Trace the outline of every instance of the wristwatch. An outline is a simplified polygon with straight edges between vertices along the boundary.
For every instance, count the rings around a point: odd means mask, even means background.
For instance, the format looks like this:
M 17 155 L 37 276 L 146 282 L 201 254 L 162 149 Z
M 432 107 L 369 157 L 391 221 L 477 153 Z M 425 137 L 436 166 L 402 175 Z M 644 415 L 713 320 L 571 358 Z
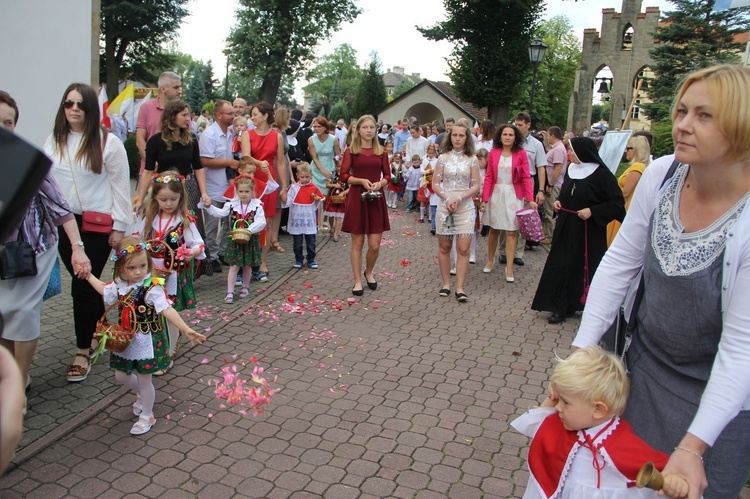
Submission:
M 83 241 L 81 240 L 80 240 L 76 242 L 72 242 L 71 245 L 74 246 L 84 247 L 85 246 Z

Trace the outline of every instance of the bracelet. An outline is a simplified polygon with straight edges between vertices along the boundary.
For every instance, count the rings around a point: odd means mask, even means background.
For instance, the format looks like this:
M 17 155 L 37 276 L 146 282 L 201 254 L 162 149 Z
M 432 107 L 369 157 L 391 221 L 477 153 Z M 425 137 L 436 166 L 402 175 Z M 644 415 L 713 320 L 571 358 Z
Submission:
M 686 452 L 695 456 L 700 459 L 700 460 L 703 464 L 703 457 L 695 451 L 692 450 L 681 446 L 677 446 L 676 448 L 675 446 L 675 451 L 678 450 Z

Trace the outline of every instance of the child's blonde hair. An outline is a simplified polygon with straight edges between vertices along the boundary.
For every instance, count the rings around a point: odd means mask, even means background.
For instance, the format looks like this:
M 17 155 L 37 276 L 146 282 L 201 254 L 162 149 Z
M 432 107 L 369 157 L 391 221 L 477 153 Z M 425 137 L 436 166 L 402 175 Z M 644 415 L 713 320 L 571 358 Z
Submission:
M 153 272 L 153 262 L 148 250 L 146 248 L 146 243 L 141 237 L 133 236 L 125 236 L 118 244 L 115 249 L 115 254 L 113 258 L 117 258 L 114 264 L 114 277 L 119 277 L 124 273 L 125 265 L 134 255 L 142 253 L 146 255 L 149 273 Z
M 244 156 L 238 160 L 238 172 L 245 174 L 253 174 L 257 167 L 254 162 L 253 158 L 249 156 Z
M 300 162 L 297 167 L 297 173 L 311 173 L 312 171 L 310 163 L 306 162 Z
M 398 163 L 402 163 L 403 159 L 401 155 L 402 154 L 394 154 L 391 160 L 391 162 L 393 162 L 397 159 L 398 159 Z
M 584 400 L 591 403 L 602 402 L 608 406 L 611 414 L 620 415 L 624 412 L 630 387 L 629 380 L 624 366 L 620 358 L 598 346 L 591 346 L 573 352 L 567 359 L 561 360 L 555 368 L 550 380 L 550 387 L 562 394 L 571 394 L 579 396 Z
M 254 186 L 255 188 L 254 180 L 251 176 L 247 175 L 241 175 L 235 178 L 235 186 L 237 190 L 240 185 L 251 185 L 251 192 L 253 192 L 253 197 L 255 197 L 254 192 Z
M 169 170 L 154 176 L 146 197 L 144 201 L 145 207 L 145 215 L 144 236 L 151 232 L 154 219 L 159 216 L 160 210 L 156 197 L 160 191 L 167 189 L 174 193 L 180 194 L 180 199 L 176 211 L 182 218 L 181 224 L 183 229 L 187 229 L 191 222 L 189 214 L 187 195 L 184 185 L 184 178 L 176 170 Z
M 247 119 L 245 116 L 239 115 L 241 116 L 236 116 L 233 120 L 233 125 L 242 124 L 247 125 Z
M 476 151 L 476 157 L 479 158 L 488 158 L 488 153 L 487 149 L 483 148 L 481 148 Z

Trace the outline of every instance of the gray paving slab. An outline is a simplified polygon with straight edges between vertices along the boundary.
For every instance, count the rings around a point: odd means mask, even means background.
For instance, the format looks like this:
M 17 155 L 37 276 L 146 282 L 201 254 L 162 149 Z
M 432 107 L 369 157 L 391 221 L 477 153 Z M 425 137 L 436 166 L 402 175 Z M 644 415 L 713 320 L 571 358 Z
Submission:
M 189 317 L 210 335 L 205 345 L 183 350 L 173 370 L 157 380 L 156 426 L 146 436 L 130 437 L 132 395 L 117 387 L 104 361 L 83 384 L 64 383 L 64 369 L 71 356 L 73 340 L 66 296 L 54 298 L 45 317 L 43 340 L 34 368 L 27 432 L 13 468 L 0 481 L 2 497 L 418 497 L 521 497 L 527 480 L 525 462 L 528 440 L 509 428 L 508 421 L 541 400 L 555 352 L 565 356 L 578 320 L 549 326 L 545 315 L 528 309 L 547 253 L 542 248 L 525 254 L 526 265 L 516 269 L 516 284 L 506 284 L 499 264 L 490 275 L 481 272 L 486 255 L 486 240 L 479 240 L 478 264 L 470 266 L 467 304 L 438 296 L 437 239 L 411 214 L 392 212 L 393 230 L 385 234 L 376 271 L 378 289 L 353 298 L 348 239 L 319 238 L 319 270 L 291 270 L 292 254 L 271 253 L 272 282 L 254 286 L 254 299 L 223 306 L 224 274 L 199 280 L 196 289 L 202 311 Z M 246 379 L 254 365 L 255 358 L 277 391 L 268 410 L 255 417 L 216 399 L 212 382 L 226 365 L 235 365 Z M 90 413 L 81 418 L 79 411 L 87 406 Z

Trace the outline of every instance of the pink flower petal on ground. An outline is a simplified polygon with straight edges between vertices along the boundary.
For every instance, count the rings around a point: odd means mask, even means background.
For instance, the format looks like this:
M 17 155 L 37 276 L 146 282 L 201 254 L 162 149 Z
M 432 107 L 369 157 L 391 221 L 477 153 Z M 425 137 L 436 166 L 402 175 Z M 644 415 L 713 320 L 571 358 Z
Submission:
M 213 417 L 213 414 L 211 413 L 209 413 L 208 416 L 209 419 Z
M 169 420 L 171 420 L 171 416 L 170 415 L 166 415 L 166 419 Z
M 212 328 L 210 327 L 208 327 L 203 330 L 206 332 L 210 332 Z
M 203 360 L 202 358 L 201 364 L 205 364 L 209 363 L 209 359 L 208 358 L 204 358 Z

